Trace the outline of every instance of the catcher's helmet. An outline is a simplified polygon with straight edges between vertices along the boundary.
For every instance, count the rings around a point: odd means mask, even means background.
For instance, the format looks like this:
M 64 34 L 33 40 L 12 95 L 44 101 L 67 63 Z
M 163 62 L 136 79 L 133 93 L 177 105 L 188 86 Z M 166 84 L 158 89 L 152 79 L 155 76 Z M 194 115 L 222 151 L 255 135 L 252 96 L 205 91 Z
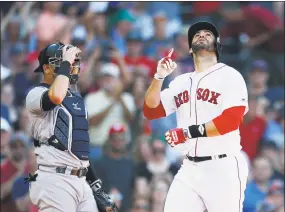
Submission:
M 53 65 L 55 68 L 55 72 L 56 74 L 56 70 L 59 68 L 62 61 L 62 51 L 64 46 L 66 46 L 63 43 L 59 42 L 55 43 L 50 44 L 40 51 L 39 56 L 38 54 L 39 67 L 33 72 L 43 72 L 43 65 L 46 64 Z M 77 54 L 74 64 L 71 64 L 71 67 L 76 68 L 78 68 L 78 71 L 80 71 L 80 59 L 82 59 Z M 71 83 L 75 83 L 78 79 L 78 74 L 73 74 L 71 75 L 70 76 L 70 81 Z M 72 47 L 72 45 L 69 45 L 67 49 L 70 47 Z
M 208 30 L 212 32 L 216 38 L 215 42 L 215 46 L 217 58 L 218 61 L 221 53 L 221 51 L 222 47 L 220 41 L 220 36 L 218 31 L 216 27 L 212 24 L 208 22 L 197 22 L 190 27 L 188 31 L 188 38 L 189 50 L 191 47 L 192 41 L 194 36 L 198 31 L 203 30 Z

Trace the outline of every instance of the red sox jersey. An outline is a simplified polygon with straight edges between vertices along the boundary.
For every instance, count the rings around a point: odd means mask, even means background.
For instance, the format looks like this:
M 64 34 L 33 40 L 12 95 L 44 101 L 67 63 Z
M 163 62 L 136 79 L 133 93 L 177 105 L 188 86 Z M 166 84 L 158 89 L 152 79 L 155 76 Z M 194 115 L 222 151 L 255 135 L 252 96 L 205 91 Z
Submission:
M 167 116 L 176 111 L 177 124 L 179 128 L 186 128 L 191 125 L 197 125 L 206 123 L 221 115 L 223 111 L 229 108 L 237 106 L 246 106 L 245 115 L 248 110 L 248 95 L 245 80 L 239 72 L 233 68 L 222 63 L 218 63 L 203 72 L 194 72 L 183 74 L 178 76 L 169 84 L 169 88 L 165 89 L 161 92 L 161 101 Z M 213 137 L 203 137 L 191 139 L 174 147 L 183 154 L 187 154 L 190 156 L 206 156 L 222 154 L 236 154 L 241 150 L 239 129 L 238 129 L 222 135 Z

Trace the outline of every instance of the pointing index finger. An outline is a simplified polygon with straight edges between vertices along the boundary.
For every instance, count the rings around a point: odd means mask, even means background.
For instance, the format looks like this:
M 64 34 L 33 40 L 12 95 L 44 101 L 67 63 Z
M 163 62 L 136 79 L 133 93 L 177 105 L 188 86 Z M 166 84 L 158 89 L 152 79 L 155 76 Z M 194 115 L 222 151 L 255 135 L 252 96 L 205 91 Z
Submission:
M 168 57 L 171 57 L 174 50 L 175 49 L 171 48 L 168 53 Z

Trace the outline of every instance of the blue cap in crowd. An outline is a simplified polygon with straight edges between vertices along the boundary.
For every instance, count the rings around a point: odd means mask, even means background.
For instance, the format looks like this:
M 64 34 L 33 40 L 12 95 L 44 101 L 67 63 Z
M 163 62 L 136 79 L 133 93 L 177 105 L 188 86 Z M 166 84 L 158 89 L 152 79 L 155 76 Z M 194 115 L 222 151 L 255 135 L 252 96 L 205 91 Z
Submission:
M 262 60 L 255 60 L 254 62 L 253 60 L 251 71 L 257 70 L 261 71 L 268 72 L 268 65 L 266 61 Z

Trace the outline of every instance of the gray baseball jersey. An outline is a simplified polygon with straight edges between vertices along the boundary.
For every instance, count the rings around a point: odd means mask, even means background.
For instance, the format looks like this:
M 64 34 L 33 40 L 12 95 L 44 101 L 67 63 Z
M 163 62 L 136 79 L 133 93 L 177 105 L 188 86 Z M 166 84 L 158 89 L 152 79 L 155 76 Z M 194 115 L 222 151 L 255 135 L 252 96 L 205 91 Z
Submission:
M 31 89 L 26 98 L 26 108 L 30 111 L 31 115 L 32 134 L 33 138 L 39 141 L 44 145 L 39 146 L 41 147 L 35 147 L 35 153 L 37 157 L 37 163 L 41 165 L 50 166 L 66 166 L 74 168 L 80 168 L 89 166 L 89 160 L 81 160 L 76 157 L 69 151 L 62 151 L 55 148 L 53 146 L 43 144 L 46 143 L 49 138 L 53 135 L 55 127 L 56 120 L 56 116 L 58 112 L 61 107 L 59 106 L 54 107 L 52 110 L 45 111 L 43 108 L 42 98 L 44 94 L 49 88 L 43 84 L 39 84 L 41 85 Z M 72 94 L 69 90 L 68 93 Z M 87 112 L 86 115 L 87 118 Z

